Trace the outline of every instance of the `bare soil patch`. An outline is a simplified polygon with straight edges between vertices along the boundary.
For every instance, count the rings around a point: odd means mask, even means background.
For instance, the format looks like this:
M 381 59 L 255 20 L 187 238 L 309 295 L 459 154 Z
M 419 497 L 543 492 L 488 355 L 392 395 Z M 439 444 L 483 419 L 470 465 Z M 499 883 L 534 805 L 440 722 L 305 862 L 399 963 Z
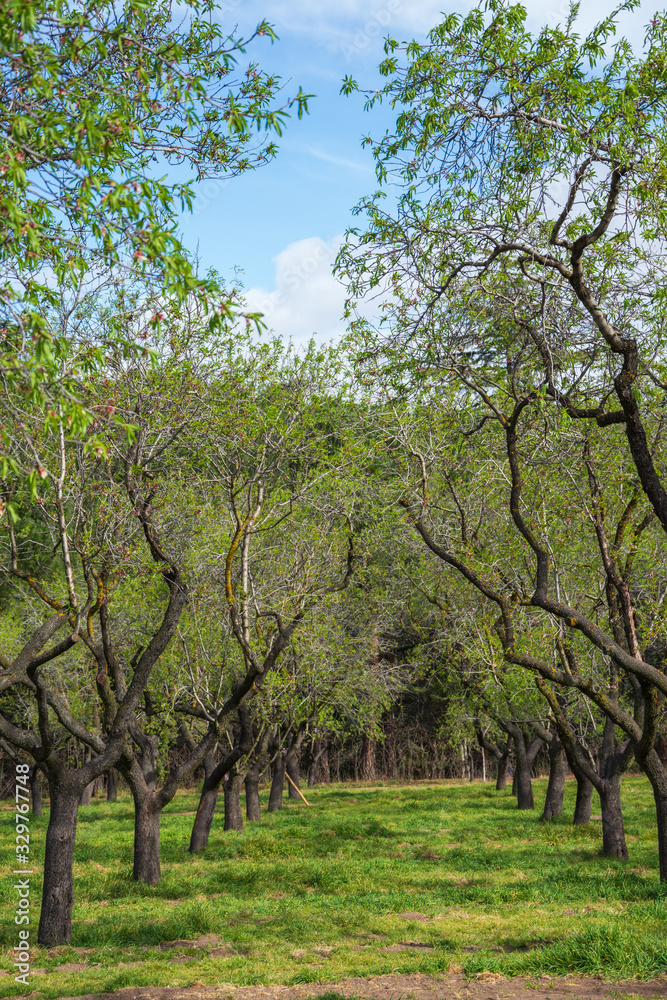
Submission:
M 634 1000 L 660 1000 L 667 997 L 667 976 L 650 982 L 635 981 L 608 983 L 599 978 L 569 977 L 521 977 L 505 979 L 494 973 L 481 973 L 472 981 L 461 975 L 446 975 L 441 978 L 424 975 L 384 975 L 368 979 L 350 978 L 338 982 L 289 986 L 274 985 L 245 987 L 196 985 L 186 988 L 127 988 L 115 993 L 93 994 L 63 1000 L 302 1000 L 332 992 L 351 997 L 361 997 L 365 1000 L 619 1000 L 627 998 Z

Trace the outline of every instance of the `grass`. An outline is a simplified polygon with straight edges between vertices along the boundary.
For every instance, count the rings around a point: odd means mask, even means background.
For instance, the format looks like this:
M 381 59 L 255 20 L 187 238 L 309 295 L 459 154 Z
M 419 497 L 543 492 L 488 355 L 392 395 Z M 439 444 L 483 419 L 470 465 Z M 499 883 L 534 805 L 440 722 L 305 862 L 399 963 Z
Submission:
M 667 971 L 667 887 L 658 883 L 654 808 L 650 787 L 642 777 L 624 781 L 624 806 L 630 863 L 603 859 L 599 820 L 577 830 L 570 825 L 576 785 L 567 782 L 566 819 L 545 825 L 538 813 L 518 812 L 509 792 L 496 793 L 492 786 L 459 782 L 323 786 L 311 791 L 312 808 L 293 804 L 238 833 L 224 833 L 218 820 L 205 853 L 192 857 L 187 850 L 197 794 L 181 792 L 164 813 L 162 828 L 163 882 L 154 888 L 131 880 L 133 822 L 132 801 L 126 796 L 114 804 L 98 801 L 80 810 L 77 837 L 72 948 L 33 951 L 32 966 L 48 973 L 31 977 L 32 997 L 54 998 L 140 986 L 332 982 L 344 977 L 399 972 L 441 973 L 456 967 L 471 975 L 483 970 L 513 974 L 602 974 L 610 978 L 652 978 Z M 11 805 L 3 804 L 8 821 L 1 826 L 6 875 L 2 914 L 0 968 L 11 970 L 17 933 L 14 923 Z M 159 943 L 218 934 L 226 945 L 216 956 L 214 946 L 159 949 Z M 41 862 L 47 819 L 32 821 L 31 846 L 36 867 Z M 32 876 L 32 938 L 36 935 L 41 876 Z M 26 988 L 3 975 L 0 989 L 7 998 L 25 993 Z M 83 972 L 56 972 L 59 964 L 84 963 Z M 543 800 L 546 781 L 535 781 L 536 803 Z

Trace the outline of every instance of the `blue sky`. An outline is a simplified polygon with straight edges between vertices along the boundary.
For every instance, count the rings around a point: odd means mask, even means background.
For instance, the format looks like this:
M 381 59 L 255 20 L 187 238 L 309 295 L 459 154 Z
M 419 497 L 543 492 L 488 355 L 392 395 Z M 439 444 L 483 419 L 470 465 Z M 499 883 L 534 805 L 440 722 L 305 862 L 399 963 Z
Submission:
M 220 20 L 230 31 L 236 24 L 245 34 L 264 18 L 272 24 L 281 39 L 273 45 L 261 38 L 247 52 L 264 68 L 282 76 L 287 96 L 301 87 L 314 95 L 309 116 L 288 122 L 277 159 L 254 173 L 226 182 L 210 180 L 198 184 L 194 214 L 182 219 L 182 234 L 189 248 L 198 251 L 203 268 L 214 267 L 224 275 L 231 275 L 234 267 L 241 267 L 250 307 L 264 311 L 267 323 L 280 334 L 299 343 L 314 333 L 327 339 L 341 334 L 344 293 L 331 274 L 331 266 L 343 233 L 353 223 L 351 209 L 361 196 L 375 189 L 372 157 L 360 146 L 364 134 L 381 134 L 391 119 L 388 112 L 364 114 L 362 97 L 339 95 L 343 75 L 352 74 L 362 86 L 373 87 L 379 79 L 376 68 L 383 56 L 382 43 L 388 33 L 400 39 L 422 38 L 440 18 L 440 12 L 466 12 L 473 4 L 467 0 L 373 0 L 220 0 Z M 567 0 L 524 0 L 532 26 L 564 20 L 568 7 Z M 646 24 L 659 4 L 643 0 L 640 9 L 620 17 L 620 31 L 640 46 Z M 610 5 L 600 0 L 581 0 L 580 29 L 585 30 L 609 13 Z

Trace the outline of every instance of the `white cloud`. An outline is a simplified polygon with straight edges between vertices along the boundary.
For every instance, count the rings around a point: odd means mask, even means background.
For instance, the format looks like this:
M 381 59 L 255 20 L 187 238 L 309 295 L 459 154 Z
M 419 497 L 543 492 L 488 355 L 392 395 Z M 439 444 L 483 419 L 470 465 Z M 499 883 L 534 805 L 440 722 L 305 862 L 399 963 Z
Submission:
M 313 147 L 307 147 L 308 154 L 322 161 L 347 169 L 355 170 L 370 174 L 374 174 L 374 170 L 367 164 L 339 157 Z
M 266 326 L 287 340 L 291 340 L 296 344 L 305 342 L 314 334 L 321 340 L 338 339 L 346 329 L 342 317 L 345 299 L 345 290 L 332 274 L 332 267 L 343 237 L 337 237 L 328 243 L 318 237 L 310 237 L 290 244 L 274 258 L 276 269 L 274 288 L 270 290 L 254 287 L 246 291 L 245 296 L 249 310 L 263 312 Z

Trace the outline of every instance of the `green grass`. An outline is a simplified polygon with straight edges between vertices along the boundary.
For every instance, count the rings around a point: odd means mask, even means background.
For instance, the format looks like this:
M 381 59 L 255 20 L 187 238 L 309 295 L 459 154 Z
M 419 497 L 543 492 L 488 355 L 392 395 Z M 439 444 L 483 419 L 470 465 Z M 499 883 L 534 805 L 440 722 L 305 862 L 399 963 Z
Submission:
M 238 833 L 224 833 L 218 821 L 206 853 L 193 857 L 187 853 L 196 793 L 180 793 L 164 813 L 162 828 L 163 883 L 156 887 L 134 884 L 131 879 L 133 814 L 129 797 L 111 805 L 98 801 L 80 811 L 77 838 L 72 947 L 50 952 L 35 948 L 31 964 L 49 974 L 31 977 L 32 996 L 54 998 L 145 985 L 233 984 L 333 982 L 343 977 L 399 972 L 441 973 L 458 966 L 471 975 L 484 969 L 512 974 L 602 974 L 611 978 L 652 978 L 667 971 L 667 887 L 659 885 L 653 801 L 648 783 L 640 777 L 624 781 L 624 806 L 630 863 L 602 858 L 600 822 L 575 830 L 570 824 L 576 785 L 567 782 L 566 820 L 541 824 L 538 812 L 518 812 L 510 793 L 496 793 L 492 786 L 455 782 L 329 786 L 311 790 L 312 808 L 293 804 Z M 0 968 L 11 970 L 11 949 L 17 940 L 10 860 L 5 866 Z M 209 948 L 159 950 L 160 942 L 210 935 L 219 935 L 228 946 L 227 954 L 212 956 Z M 47 819 L 32 821 L 31 847 L 37 868 L 41 862 Z M 36 936 L 41 877 L 32 877 L 32 937 Z M 27 992 L 12 977 L 0 976 L 0 994 L 8 997 Z M 2 824 L 4 858 L 11 858 L 13 821 Z M 84 962 L 86 971 L 56 973 L 58 963 Z M 535 781 L 536 802 L 542 803 L 546 781 Z M 425 914 L 428 920 L 399 917 L 404 911 Z M 410 942 L 431 946 L 407 949 L 395 947 Z

